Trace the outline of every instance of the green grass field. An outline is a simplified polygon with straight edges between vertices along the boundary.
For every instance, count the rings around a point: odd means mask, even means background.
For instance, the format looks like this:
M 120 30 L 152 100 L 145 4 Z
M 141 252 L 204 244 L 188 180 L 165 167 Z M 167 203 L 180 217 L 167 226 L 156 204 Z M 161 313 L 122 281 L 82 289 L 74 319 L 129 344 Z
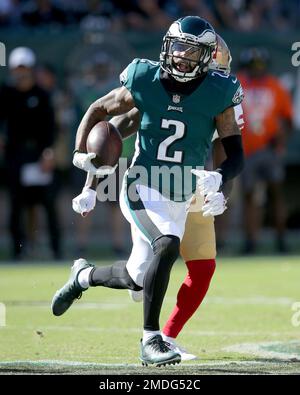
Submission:
M 0 373 L 24 373 L 129 374 L 246 374 L 300 373 L 300 316 L 292 316 L 298 312 L 292 310 L 293 303 L 300 302 L 300 257 L 257 257 L 252 259 L 230 258 L 218 259 L 218 267 L 205 302 L 186 326 L 177 341 L 199 356 L 198 360 L 164 368 L 142 367 L 138 359 L 142 322 L 142 305 L 130 301 L 127 291 L 102 288 L 92 288 L 62 317 L 53 317 L 50 308 L 50 303 L 55 290 L 63 285 L 69 274 L 69 266 L 53 264 L 43 265 L 0 265 L 0 301 L 6 307 L 6 325 L 0 328 Z M 174 305 L 178 288 L 185 275 L 185 265 L 179 261 L 174 267 L 161 318 L 163 324 Z M 105 264 L 110 262 L 97 262 L 97 264 Z

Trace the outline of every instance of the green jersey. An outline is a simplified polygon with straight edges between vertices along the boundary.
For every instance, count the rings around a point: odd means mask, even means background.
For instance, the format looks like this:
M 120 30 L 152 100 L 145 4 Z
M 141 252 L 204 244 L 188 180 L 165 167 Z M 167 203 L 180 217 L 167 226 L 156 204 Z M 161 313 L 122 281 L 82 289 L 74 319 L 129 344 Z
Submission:
M 215 117 L 229 107 L 239 104 L 242 99 L 242 88 L 236 77 L 232 75 L 227 75 L 214 71 L 210 71 L 199 86 L 189 95 L 170 93 L 164 88 L 160 79 L 160 68 L 159 63 L 145 59 L 135 59 L 127 67 L 120 76 L 121 82 L 131 93 L 141 116 L 141 123 L 137 136 L 135 153 L 133 161 L 127 173 L 127 179 L 128 183 L 135 181 L 158 190 L 166 197 L 173 200 L 186 200 L 194 193 L 196 186 L 196 177 L 190 174 L 192 168 L 203 168 L 215 129 Z

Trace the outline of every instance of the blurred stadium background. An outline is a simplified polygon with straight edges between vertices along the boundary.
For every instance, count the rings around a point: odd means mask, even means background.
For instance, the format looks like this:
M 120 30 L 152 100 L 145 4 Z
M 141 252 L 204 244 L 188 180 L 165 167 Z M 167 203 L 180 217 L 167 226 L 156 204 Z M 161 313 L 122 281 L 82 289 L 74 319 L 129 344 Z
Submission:
M 284 157 L 286 173 L 284 184 L 284 194 L 286 203 L 288 251 L 297 254 L 300 250 L 298 241 L 300 229 L 299 172 L 300 164 L 300 69 L 291 64 L 292 43 L 299 41 L 300 21 L 300 1 L 266 0 L 171 0 L 133 0 L 124 2 L 116 0 L 0 0 L 0 41 L 5 44 L 7 60 L 13 48 L 26 45 L 35 52 L 37 59 L 36 71 L 40 82 L 49 92 L 55 110 L 56 134 L 54 146 L 56 157 L 53 199 L 57 205 L 62 248 L 56 258 L 73 258 L 79 253 L 87 253 L 91 256 L 104 257 L 126 256 L 130 248 L 129 229 L 117 209 L 107 204 L 98 204 L 95 213 L 83 223 L 71 210 L 71 198 L 79 193 L 83 180 L 82 175 L 72 169 L 71 161 L 74 138 L 79 121 L 90 103 L 95 99 L 117 85 L 119 72 L 135 57 L 158 58 L 162 37 L 171 21 L 181 16 L 191 14 L 200 15 L 208 19 L 229 45 L 233 57 L 232 72 L 238 71 L 240 53 L 247 47 L 259 46 L 268 49 L 271 58 L 270 71 L 277 76 L 293 97 L 294 114 L 293 131 L 288 140 L 288 147 Z M 225 237 L 223 228 L 220 254 L 238 254 L 242 248 L 243 208 L 238 192 L 239 184 L 237 180 L 230 202 L 230 208 L 227 215 Z M 37 260 L 50 259 L 52 255 L 49 246 L 44 212 L 37 206 L 25 225 L 29 240 L 23 258 Z M 1 259 L 11 259 L 8 219 L 10 202 L 7 192 L 7 173 L 5 169 L 5 156 L 4 127 L 2 123 L 0 158 L 0 203 L 1 207 L 0 226 L 0 243 Z M 260 242 L 258 253 L 271 253 L 276 251 L 270 227 L 274 215 L 265 195 L 260 198 L 260 202 L 266 209 L 263 229 L 259 236 Z M 133 149 L 133 140 L 127 140 L 124 145 L 123 156 L 131 157 Z M 9 67 L 0 67 L 0 83 L 8 82 L 9 77 Z M 106 231 L 110 224 L 110 232 Z

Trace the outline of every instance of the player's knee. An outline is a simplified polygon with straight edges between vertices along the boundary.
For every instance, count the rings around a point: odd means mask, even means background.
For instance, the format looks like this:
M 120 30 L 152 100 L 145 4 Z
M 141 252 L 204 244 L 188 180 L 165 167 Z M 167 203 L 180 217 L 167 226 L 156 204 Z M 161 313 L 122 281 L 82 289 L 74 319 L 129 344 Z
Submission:
M 153 249 L 154 255 L 160 255 L 168 260 L 173 262 L 178 258 L 180 250 L 180 240 L 177 236 L 171 235 L 165 235 L 154 241 L 153 245 Z
M 126 266 L 126 261 L 116 261 L 112 266 L 112 277 L 114 278 L 118 278 L 118 280 L 124 287 L 125 288 L 135 291 L 139 291 L 143 288 L 136 284 L 129 274 L 127 269 Z

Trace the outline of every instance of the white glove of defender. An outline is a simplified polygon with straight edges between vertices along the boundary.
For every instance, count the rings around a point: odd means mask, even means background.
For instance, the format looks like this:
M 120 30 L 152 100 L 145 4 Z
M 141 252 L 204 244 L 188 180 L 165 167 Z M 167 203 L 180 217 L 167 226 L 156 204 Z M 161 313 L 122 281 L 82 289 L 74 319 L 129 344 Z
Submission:
M 93 176 L 99 177 L 107 175 L 113 174 L 115 170 L 117 168 L 117 164 L 113 167 L 109 166 L 101 166 L 100 168 L 96 168 L 91 162 L 91 160 L 95 158 L 97 154 L 93 153 L 83 153 L 75 152 L 74 156 L 73 157 L 73 165 L 84 171 L 88 172 Z
M 197 182 L 198 187 L 199 189 L 200 195 L 204 196 L 209 194 L 209 192 L 214 193 L 218 191 L 222 183 L 222 175 L 219 173 L 214 171 L 198 170 L 194 169 L 190 171 L 198 177 Z
M 96 198 L 97 194 L 96 191 L 90 188 L 84 188 L 81 193 L 81 194 L 76 197 L 72 200 L 72 207 L 74 211 L 82 215 L 83 216 L 85 216 L 91 211 L 95 208 L 96 202 Z
M 205 198 L 204 204 L 202 208 L 203 214 L 204 217 L 211 216 L 215 216 L 223 214 L 223 213 L 227 208 L 226 204 L 227 202 L 222 192 L 214 192 L 216 193 L 209 192 Z

